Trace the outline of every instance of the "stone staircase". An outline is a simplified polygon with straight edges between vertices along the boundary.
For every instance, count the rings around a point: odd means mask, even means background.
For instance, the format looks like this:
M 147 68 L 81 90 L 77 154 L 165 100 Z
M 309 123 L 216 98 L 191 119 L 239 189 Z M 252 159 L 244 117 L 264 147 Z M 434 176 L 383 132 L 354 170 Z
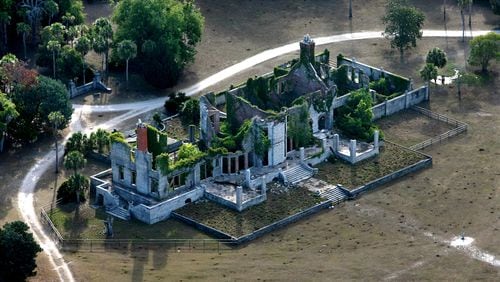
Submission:
M 116 207 L 110 210 L 108 210 L 105 212 L 115 217 L 119 218 L 123 220 L 130 220 L 130 212 L 126 209 L 119 206 Z
M 284 176 L 286 177 L 285 182 L 286 184 L 290 184 L 294 185 L 313 176 L 314 172 L 313 169 L 304 164 L 299 164 L 287 170 L 283 171 Z
M 333 203 L 337 203 L 345 200 L 347 197 L 343 190 L 342 190 L 336 186 L 332 186 L 320 192 L 319 195 L 322 197 L 332 201 Z
M 331 67 L 337 68 L 337 61 L 335 56 L 333 59 L 332 57 L 329 61 L 330 68 Z

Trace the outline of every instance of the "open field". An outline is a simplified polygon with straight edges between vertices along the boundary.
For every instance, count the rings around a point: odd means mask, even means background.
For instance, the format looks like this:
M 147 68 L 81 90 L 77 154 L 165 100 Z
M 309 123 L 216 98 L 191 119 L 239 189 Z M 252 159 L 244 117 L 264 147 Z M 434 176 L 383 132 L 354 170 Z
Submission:
M 340 184 L 346 188 L 352 190 L 360 186 L 389 174 L 395 172 L 427 158 L 423 155 L 387 142 L 386 142 L 384 146 L 380 148 L 380 154 L 376 157 L 365 160 L 355 165 L 351 165 L 337 158 L 334 163 L 328 162 L 322 163 L 316 167 L 320 170 L 315 178 L 323 180 L 332 185 Z
M 112 252 L 97 254 L 69 254 L 65 256 L 79 281 L 129 281 L 188 280 L 258 280 L 383 280 L 499 280 L 498 268 L 471 258 L 465 252 L 448 247 L 446 243 L 423 234 L 429 231 L 447 240 L 465 230 L 466 234 L 475 238 L 477 246 L 495 255 L 500 256 L 500 213 L 499 170 L 500 141 L 496 135 L 500 121 L 499 81 L 497 77 L 489 87 L 465 89 L 461 103 L 456 98 L 456 89 L 432 90 L 430 109 L 469 123 L 470 127 L 468 134 L 454 138 L 445 145 L 429 148 L 426 152 L 434 156 L 434 167 L 389 185 L 384 189 L 366 195 L 356 202 L 348 202 L 342 208 L 322 213 L 307 221 L 303 221 L 264 237 L 231 254 L 174 254 L 157 251 Z M 370 1 L 370 6 L 353 0 L 355 9 L 352 27 L 347 18 L 346 1 L 294 1 L 291 7 L 286 7 L 287 1 L 203 1 L 198 2 L 207 18 L 205 32 L 195 63 L 187 69 L 181 87 L 188 85 L 242 59 L 268 48 L 299 40 L 305 32 L 315 36 L 352 31 L 382 29 L 381 23 L 369 19 L 379 18 L 383 11 L 381 0 Z M 391 51 L 386 40 L 369 40 L 337 44 L 328 47 L 334 54 L 340 52 L 364 62 L 413 77 L 419 86 L 418 70 L 423 63 L 425 54 L 431 47 L 438 46 L 444 49 L 455 65 L 463 66 L 464 58 L 463 47 L 457 38 L 447 40 L 443 38 L 418 41 L 418 48 L 407 53 L 404 64 L 400 64 L 397 52 Z M 0 223 L 18 219 L 15 198 L 20 182 L 35 160 L 51 149 L 51 138 L 22 149 L 2 155 L 0 161 Z M 282 57 L 251 69 L 213 87 L 216 91 L 244 81 L 247 77 L 269 71 L 278 63 L 294 58 L 294 54 Z M 442 14 L 435 1 L 415 1 L 415 5 L 426 10 L 427 20 L 425 28 L 443 29 Z M 499 25 L 499 20 L 490 11 L 474 5 L 473 27 L 479 29 L 489 29 Z M 44 255 L 38 257 L 38 275 L 32 281 L 53 281 L 57 279 Z M 447 29 L 460 29 L 458 9 L 449 8 Z M 35 197 L 44 202 L 52 196 L 51 187 L 41 184 Z M 260 10 L 259 17 L 247 12 L 248 5 Z M 311 9 L 320 2 L 327 6 L 323 9 Z M 228 9 L 232 9 L 230 14 L 235 20 L 228 24 Z M 132 100 L 136 95 L 126 99 L 109 100 L 108 102 Z M 140 99 L 156 96 L 152 94 L 143 94 Z M 486 6 L 488 1 L 480 1 L 479 5 Z M 366 17 L 360 17 L 360 11 L 365 11 Z M 498 77 L 498 65 L 494 76 Z

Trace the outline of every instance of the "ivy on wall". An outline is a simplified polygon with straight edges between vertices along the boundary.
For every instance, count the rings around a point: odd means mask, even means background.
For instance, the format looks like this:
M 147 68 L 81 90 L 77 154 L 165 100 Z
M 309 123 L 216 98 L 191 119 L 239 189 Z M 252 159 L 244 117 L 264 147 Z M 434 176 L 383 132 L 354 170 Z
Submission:
M 153 160 L 155 160 L 157 156 L 167 151 L 168 140 L 167 135 L 166 133 L 161 132 L 157 129 L 151 125 L 147 125 L 147 130 L 148 150 L 153 156 Z M 154 161 L 153 164 L 155 163 Z
M 308 113 L 308 105 L 305 101 L 297 107 L 300 107 L 297 113 L 289 115 L 287 125 L 287 134 L 290 139 L 292 139 L 296 147 L 306 146 L 312 143 L 313 138 L 312 133 L 312 129 L 308 119 L 309 118 Z
M 180 148 L 177 155 L 177 159 L 175 162 L 171 162 L 170 158 L 168 153 L 161 153 L 156 159 L 156 166 L 164 176 L 171 172 L 179 169 L 192 167 L 195 165 L 205 157 L 206 157 L 206 153 L 202 152 L 197 146 L 189 143 L 184 143 Z

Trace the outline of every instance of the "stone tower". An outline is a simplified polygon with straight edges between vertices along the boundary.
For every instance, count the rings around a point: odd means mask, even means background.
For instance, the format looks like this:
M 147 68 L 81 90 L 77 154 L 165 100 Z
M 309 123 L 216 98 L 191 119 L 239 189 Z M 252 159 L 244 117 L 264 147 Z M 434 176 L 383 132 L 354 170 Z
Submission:
M 147 129 L 146 125 L 139 119 L 136 130 L 137 138 L 137 148 L 139 151 L 146 152 L 148 151 L 148 146 Z
M 314 64 L 315 58 L 315 43 L 308 34 L 306 34 L 303 39 L 300 43 L 300 59 L 301 63 L 309 63 Z
M 146 195 L 150 193 L 150 183 L 149 174 L 152 168 L 152 154 L 148 152 L 148 140 L 147 127 L 140 119 L 137 124 L 137 148 L 135 152 L 136 179 L 137 191 L 141 193 Z

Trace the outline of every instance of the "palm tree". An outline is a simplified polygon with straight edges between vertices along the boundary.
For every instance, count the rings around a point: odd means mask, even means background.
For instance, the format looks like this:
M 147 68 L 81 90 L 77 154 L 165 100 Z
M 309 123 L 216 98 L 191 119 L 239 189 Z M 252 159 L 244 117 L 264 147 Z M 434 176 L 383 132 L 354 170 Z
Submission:
M 84 185 L 85 178 L 82 175 L 78 174 L 78 170 L 84 168 L 86 161 L 82 153 L 78 151 L 72 151 L 67 154 L 64 161 L 64 165 L 66 169 L 75 171 L 74 173 L 70 178 L 70 184 L 72 188 L 76 191 L 77 199 L 77 203 L 80 204 L 80 194 L 81 190 Z
M 0 12 L 0 22 L 2 25 L 3 43 L 3 48 L 4 46 L 6 50 L 7 48 L 8 40 L 7 27 L 10 23 L 11 18 L 8 12 L 4 11 L 2 12 Z
M 56 72 L 56 68 L 55 64 L 56 58 L 55 59 L 56 53 L 56 52 L 60 50 L 61 46 L 61 45 L 58 41 L 52 40 L 48 42 L 47 46 L 46 46 L 48 50 L 52 52 L 53 62 L 53 77 L 55 80 Z
M 51 0 L 47 0 L 44 4 L 44 9 L 48 16 L 48 25 L 50 25 L 53 18 L 59 11 L 59 7 L 57 3 L 55 1 Z
M 352 18 L 352 0 L 350 0 L 349 3 L 349 18 Z
M 68 186 L 76 193 L 77 203 L 78 204 L 77 208 L 79 208 L 80 200 L 80 194 L 86 190 L 87 190 L 89 186 L 89 182 L 86 177 L 80 174 L 76 174 L 69 177 L 68 182 Z
M 7 131 L 7 127 L 10 121 L 15 118 L 19 116 L 19 114 L 16 109 L 16 105 L 3 93 L 0 92 L 0 152 L 4 151 L 3 150 L 3 146 L 5 137 L 5 132 Z
M 36 33 L 38 24 L 40 20 L 40 16 L 41 16 L 43 12 L 44 0 L 22 0 L 21 4 L 20 6 L 25 9 L 26 9 L 26 14 L 27 19 L 31 25 L 32 39 L 32 40 L 33 45 L 36 41 Z
M 472 10 L 473 0 L 470 0 L 469 3 L 469 28 L 472 29 L 472 24 L 471 20 Z
M 85 35 L 77 39 L 76 43 L 75 48 L 79 53 L 81 53 L 83 60 L 82 59 L 83 69 L 83 84 L 87 83 L 86 82 L 86 78 L 85 74 L 86 70 L 85 59 L 85 55 L 90 51 L 91 47 L 91 42 L 89 38 Z
M 86 162 L 86 160 L 81 152 L 77 151 L 70 151 L 66 156 L 64 160 L 64 165 L 66 169 L 70 169 L 74 171 L 74 175 L 76 175 L 77 174 L 79 169 L 81 169 L 85 166 Z
M 106 45 L 105 39 L 100 36 L 96 36 L 93 40 L 93 50 L 97 53 L 101 55 L 101 70 L 104 70 L 104 60 L 106 49 L 107 48 Z
M 460 9 L 462 24 L 463 34 L 462 38 L 462 42 L 465 42 L 465 22 L 464 9 L 469 8 L 471 7 L 472 3 L 473 0 L 457 0 L 457 3 Z
M 55 141 L 56 157 L 56 173 L 58 173 L 59 172 L 58 167 L 58 144 L 57 140 L 58 130 L 61 125 L 65 123 L 65 117 L 58 111 L 54 111 L 56 112 L 52 112 L 48 115 L 48 119 L 51 124 L 52 122 L 53 128 Z
M 119 58 L 126 61 L 126 82 L 128 87 L 128 82 L 129 78 L 128 73 L 129 67 L 129 60 L 135 58 L 137 54 L 137 46 L 133 41 L 129 40 L 123 40 L 122 42 L 118 43 L 117 50 L 117 51 Z
M 109 50 L 110 41 L 113 37 L 113 32 L 111 22 L 108 18 L 101 17 L 101 18 L 96 19 L 93 24 L 94 32 L 95 30 L 96 40 L 98 37 L 101 42 L 100 43 L 103 51 L 102 53 L 104 57 L 105 55 L 105 61 L 104 65 L 106 68 L 105 70 L 107 71 L 108 56 Z
M 74 22 L 75 20 L 75 16 L 73 16 L 73 15 L 69 13 L 64 13 L 66 14 L 62 16 L 61 19 L 65 26 L 67 27 L 71 26 Z
M 103 153 L 104 152 L 104 148 L 107 148 L 109 144 L 110 140 L 109 133 L 103 129 L 99 128 L 95 134 L 95 137 L 99 153 Z
M 17 23 L 17 33 L 22 35 L 23 44 L 24 58 L 25 59 L 27 58 L 26 41 L 26 35 L 31 31 L 31 27 L 30 25 L 23 22 L 19 22 L 21 23 Z

